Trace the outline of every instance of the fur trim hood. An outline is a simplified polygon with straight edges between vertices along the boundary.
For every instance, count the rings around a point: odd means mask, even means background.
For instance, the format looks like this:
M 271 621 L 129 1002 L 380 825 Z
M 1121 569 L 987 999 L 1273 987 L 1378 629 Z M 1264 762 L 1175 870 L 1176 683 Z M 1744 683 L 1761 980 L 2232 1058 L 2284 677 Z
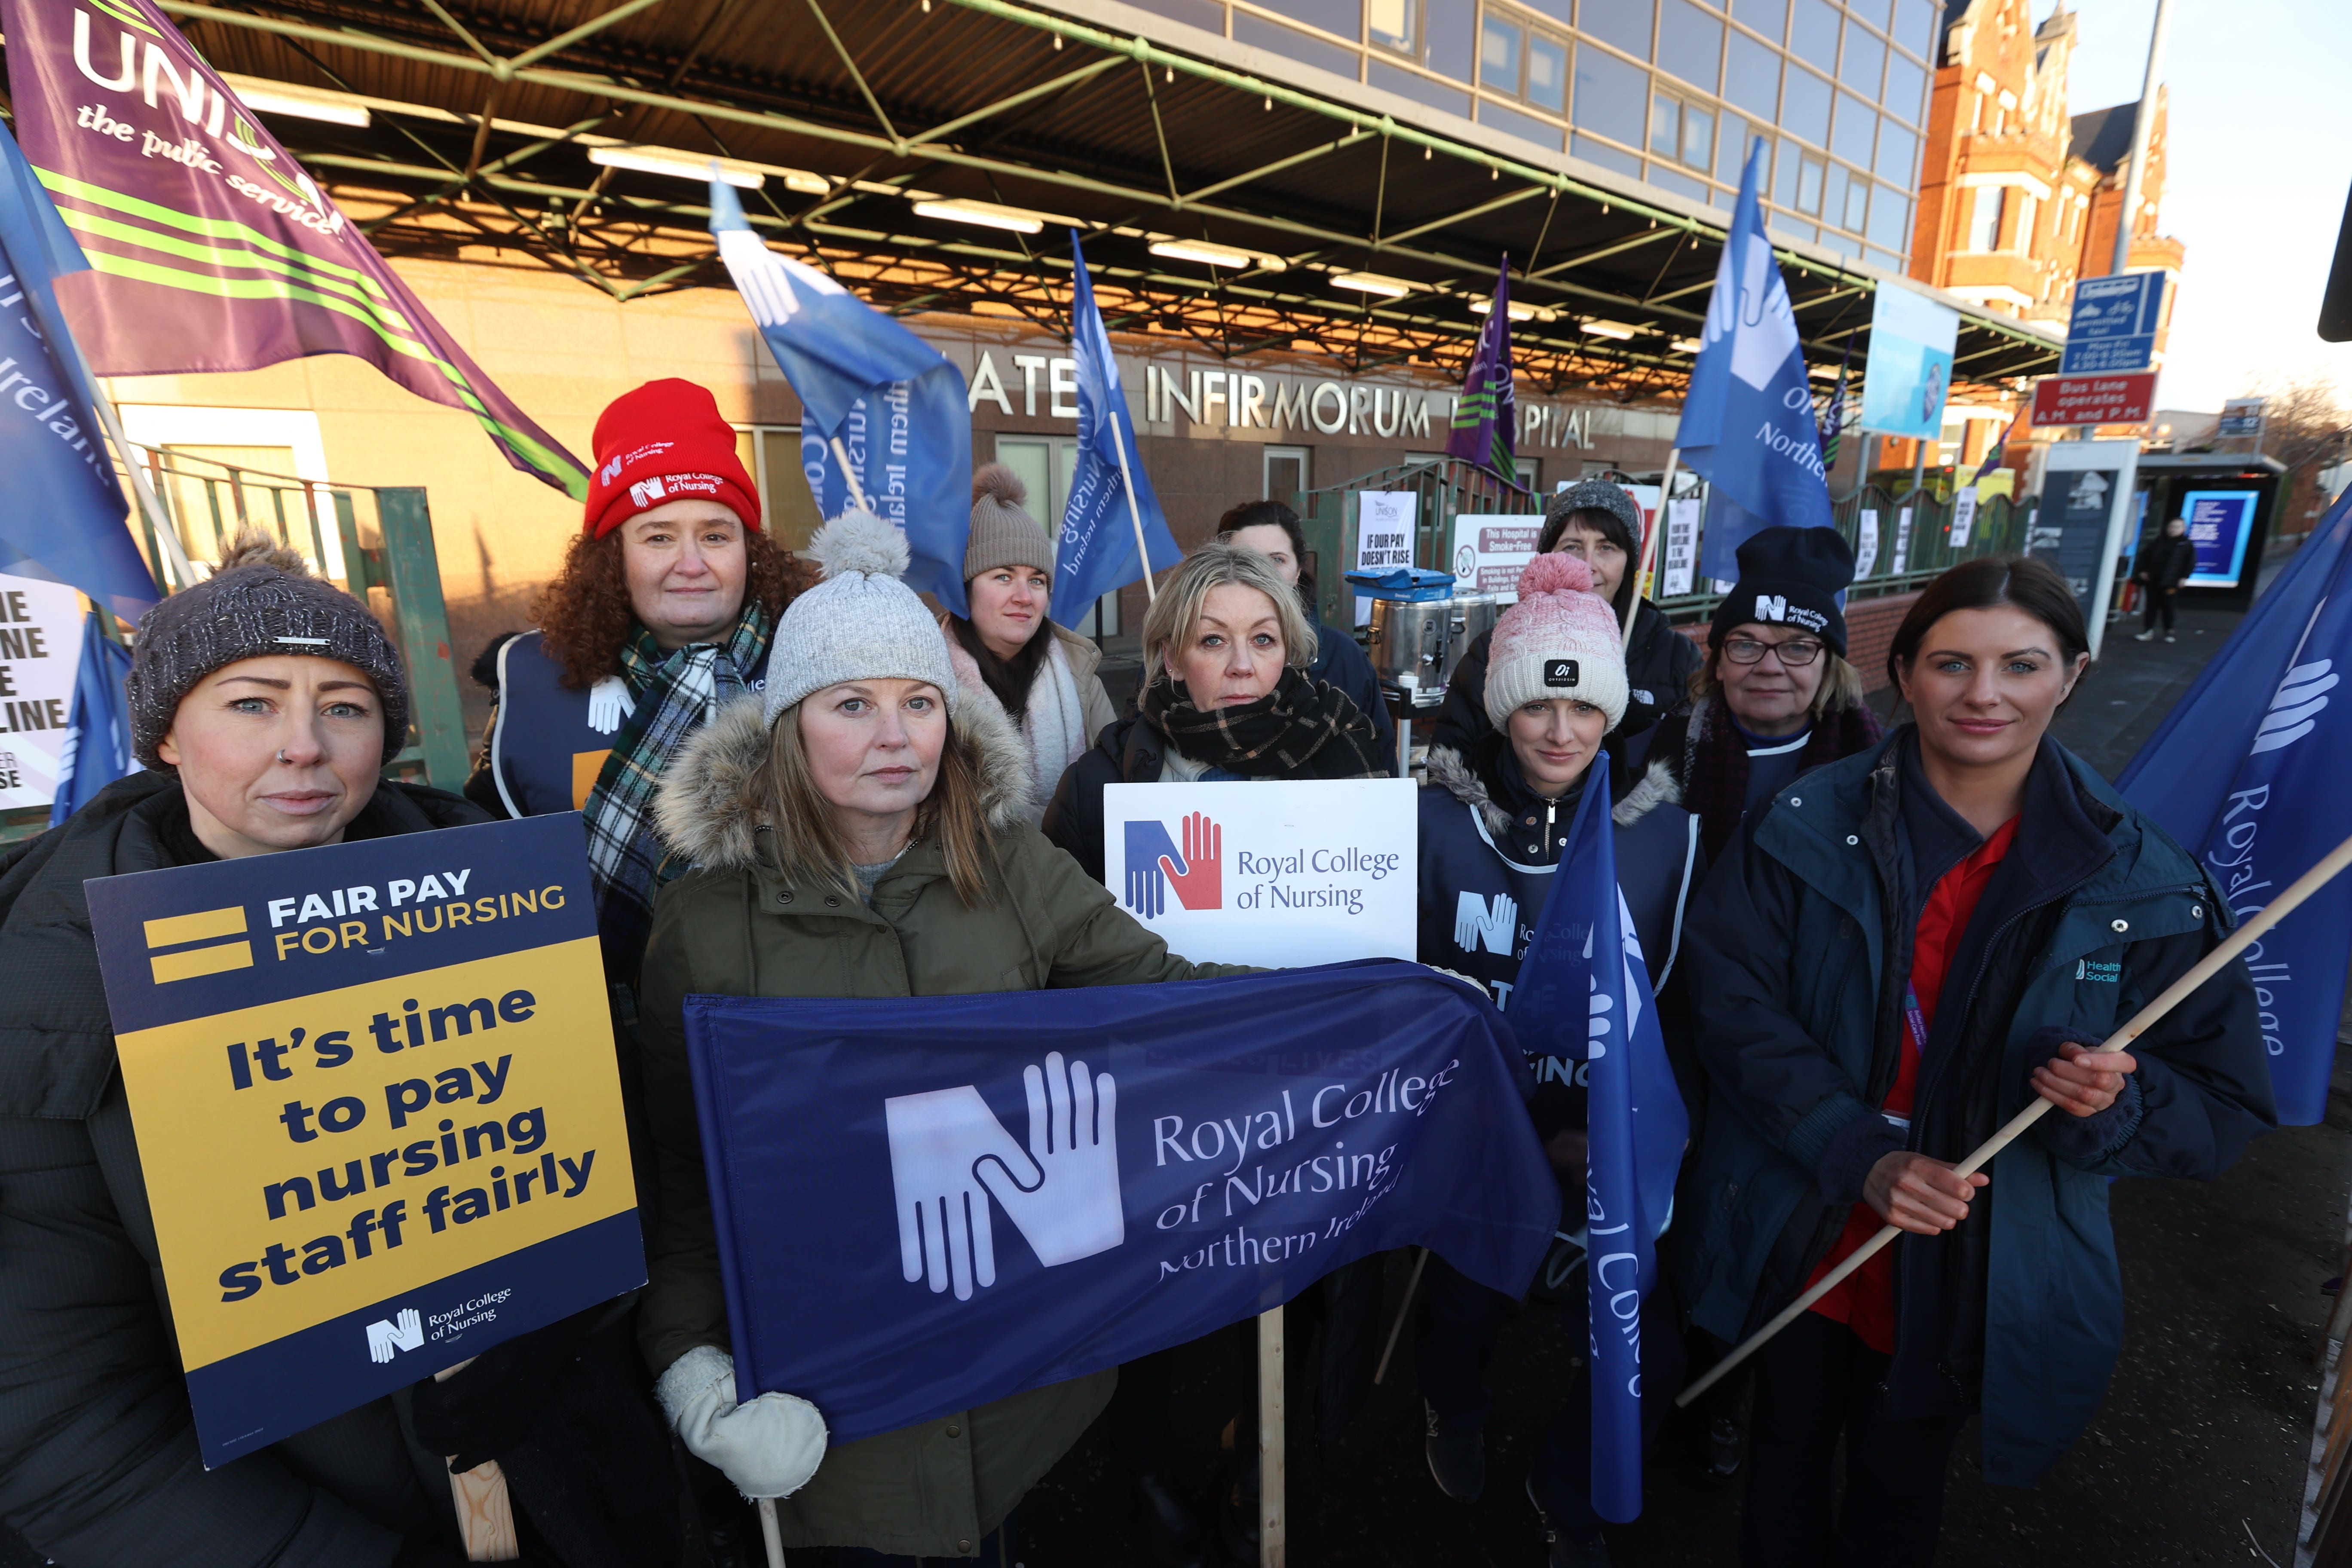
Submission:
M 1429 751 L 1422 786 L 1442 788 L 1475 811 L 1490 834 L 1506 832 L 1511 826 L 1511 815 L 1492 798 L 1490 788 L 1459 750 L 1440 746 Z M 1620 827 L 1630 827 L 1659 805 L 1679 805 L 1681 791 L 1663 762 L 1652 762 L 1643 778 L 1612 807 L 1612 821 Z
M 745 869 L 761 863 L 758 837 L 764 814 L 751 789 L 769 741 L 761 697 L 754 692 L 730 700 L 683 745 L 667 770 L 654 809 L 663 843 L 703 869 Z M 976 755 L 984 817 L 992 832 L 1023 826 L 1031 791 L 1031 765 L 1023 735 L 993 700 L 957 703 L 950 718 L 954 732 Z

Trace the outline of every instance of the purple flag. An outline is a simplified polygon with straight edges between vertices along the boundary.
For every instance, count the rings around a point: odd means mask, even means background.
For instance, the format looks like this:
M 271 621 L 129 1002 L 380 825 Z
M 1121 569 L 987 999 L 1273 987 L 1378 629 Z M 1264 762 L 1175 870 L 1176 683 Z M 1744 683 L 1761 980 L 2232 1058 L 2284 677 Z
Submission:
M 91 271 L 59 279 L 58 292 L 92 371 L 101 375 L 247 370 L 306 355 L 343 352 L 364 359 L 418 396 L 470 413 L 515 467 L 584 500 L 587 470 L 499 391 L 342 215 L 149 0 L 92 0 L 85 5 L 0 0 L 17 139 L 89 261 Z
M 1499 268 L 1496 284 L 1453 419 L 1447 447 L 1448 455 L 1487 467 L 1507 482 L 1517 484 L 1515 448 L 1516 405 L 1509 330 L 1507 257 Z

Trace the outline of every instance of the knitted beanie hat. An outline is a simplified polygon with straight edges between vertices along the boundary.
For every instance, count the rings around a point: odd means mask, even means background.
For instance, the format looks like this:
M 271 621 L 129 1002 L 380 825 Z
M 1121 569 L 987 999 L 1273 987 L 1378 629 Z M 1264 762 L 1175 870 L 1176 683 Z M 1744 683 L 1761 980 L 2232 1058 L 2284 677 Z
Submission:
M 975 472 L 969 538 L 963 563 L 962 581 L 967 582 L 1004 566 L 1029 566 L 1053 573 L 1055 551 L 1042 526 L 1024 510 L 1025 485 L 1013 470 L 1001 464 L 989 464 Z
M 759 530 L 762 516 L 754 484 L 739 454 L 737 434 L 720 416 L 713 395 L 701 385 L 674 377 L 647 383 L 615 399 L 600 416 L 592 437 L 595 464 L 585 510 L 585 532 L 598 539 L 633 516 L 678 499 L 715 500 L 731 510 L 749 530 Z
M 1582 510 L 1600 510 L 1614 514 L 1638 545 L 1644 532 L 1641 510 L 1630 493 L 1616 483 L 1598 477 L 1581 479 L 1545 499 L 1544 512 L 1547 525 Z
M 1710 626 L 1709 647 L 1719 646 L 1731 628 L 1752 622 L 1785 626 L 1817 636 L 1842 658 L 1847 649 L 1847 627 L 1836 596 L 1854 580 L 1853 551 L 1840 532 L 1829 527 L 1780 525 L 1761 530 L 1740 543 L 1735 552 L 1740 574 L 1733 589 L 1719 603 Z
M 818 530 L 804 553 L 821 566 L 824 580 L 791 601 L 772 642 L 764 691 L 764 720 L 771 727 L 779 716 L 818 689 L 855 679 L 907 679 L 935 685 L 952 712 L 959 701 L 959 689 L 941 627 L 933 614 L 900 579 L 911 561 L 905 536 L 896 526 L 854 507 Z
M 309 572 L 300 556 L 254 532 L 240 538 L 208 579 L 163 598 L 140 622 L 127 683 L 136 758 L 148 769 L 176 773 L 156 752 L 173 726 L 178 707 L 189 691 L 209 675 L 238 660 L 280 655 L 304 655 L 341 660 L 369 676 L 383 706 L 383 761 L 388 764 L 406 743 L 411 702 L 401 659 L 375 616 L 358 600 Z
M 1579 557 L 1559 552 L 1536 556 L 1523 570 L 1517 586 L 1518 601 L 1500 616 L 1492 634 L 1484 707 L 1492 724 L 1501 730 L 1512 710 L 1532 701 L 1560 698 L 1586 702 L 1604 710 L 1612 730 L 1622 721 L 1629 699 L 1621 628 L 1608 603 L 1592 592 L 1591 566 Z

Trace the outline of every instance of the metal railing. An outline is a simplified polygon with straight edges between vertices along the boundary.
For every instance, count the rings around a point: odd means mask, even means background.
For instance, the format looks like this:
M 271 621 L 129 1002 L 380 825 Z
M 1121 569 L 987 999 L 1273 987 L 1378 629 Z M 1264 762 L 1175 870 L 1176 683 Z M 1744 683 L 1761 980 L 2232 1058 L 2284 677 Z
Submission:
M 1353 623 L 1352 593 L 1342 579 L 1356 559 L 1358 528 L 1357 496 L 1365 491 L 1416 493 L 1414 562 L 1423 567 L 1443 568 L 1450 557 L 1453 526 L 1458 515 L 1534 513 L 1541 510 L 1541 499 L 1535 491 L 1506 481 L 1479 465 L 1451 457 L 1443 459 L 1394 465 L 1336 485 L 1294 494 L 1290 501 L 1300 517 L 1315 577 L 1317 610 L 1324 625 L 1344 626 Z

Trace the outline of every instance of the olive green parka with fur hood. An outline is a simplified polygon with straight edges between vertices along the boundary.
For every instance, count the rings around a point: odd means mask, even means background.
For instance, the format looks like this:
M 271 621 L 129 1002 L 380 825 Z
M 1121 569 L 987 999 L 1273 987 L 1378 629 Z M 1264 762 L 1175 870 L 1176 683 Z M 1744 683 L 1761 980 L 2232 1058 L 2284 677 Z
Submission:
M 641 1022 L 648 1116 L 656 1149 L 662 1209 L 640 1321 L 641 1343 L 656 1375 L 693 1347 L 729 1345 L 729 1331 L 681 1022 L 687 994 L 884 998 L 1177 981 L 1246 972 L 1182 960 L 1118 906 L 1110 894 L 1021 817 L 1031 789 L 1026 746 L 998 704 L 964 700 L 955 706 L 956 735 L 975 752 L 990 838 L 992 902 L 969 909 L 955 893 L 937 844 L 919 839 L 879 878 L 869 906 L 833 880 L 788 876 L 778 866 L 751 787 L 770 740 L 756 694 L 730 702 L 681 752 L 667 772 L 656 811 L 666 842 L 698 867 L 662 889 L 642 973 Z M 1104 1372 L 831 1449 L 809 1484 L 777 1506 L 787 1546 L 850 1545 L 920 1557 L 967 1555 L 1100 1414 L 1115 1379 Z M 811 1260 L 807 1287 L 825 1289 L 824 1260 Z

